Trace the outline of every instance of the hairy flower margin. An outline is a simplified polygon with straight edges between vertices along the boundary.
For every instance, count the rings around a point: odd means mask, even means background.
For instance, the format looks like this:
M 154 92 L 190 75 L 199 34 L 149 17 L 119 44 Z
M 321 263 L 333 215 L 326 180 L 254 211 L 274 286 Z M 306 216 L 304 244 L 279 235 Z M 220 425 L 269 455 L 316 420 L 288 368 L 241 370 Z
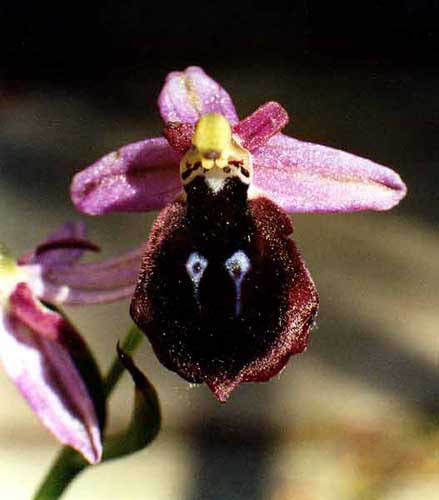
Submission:
M 399 176 L 390 169 L 363 158 L 325 146 L 300 141 L 280 133 L 288 122 L 288 113 L 277 103 L 268 101 L 247 118 L 240 121 L 229 94 L 199 67 L 190 67 L 182 72 L 173 72 L 168 75 L 158 101 L 161 115 L 165 123 L 164 137 L 151 138 L 125 146 L 105 156 L 75 176 L 71 189 L 72 199 L 78 210 L 91 215 L 100 215 L 115 212 L 139 212 L 165 209 L 155 223 L 148 243 L 131 308 L 132 316 L 145 332 L 161 362 L 191 382 L 205 382 L 220 401 L 225 401 L 233 389 L 241 382 L 268 380 L 283 368 L 291 355 L 304 350 L 318 305 L 318 297 L 308 270 L 289 237 L 292 232 L 291 224 L 284 213 L 307 212 L 324 213 L 390 209 L 406 195 L 406 188 Z M 244 345 L 230 346 L 233 351 L 217 353 L 206 340 L 204 345 L 185 338 L 177 332 L 174 338 L 160 329 L 166 322 L 156 319 L 163 314 L 161 302 L 151 284 L 162 279 L 155 274 L 170 266 L 159 264 L 161 257 L 181 234 L 181 228 L 187 226 L 187 209 L 180 176 L 179 163 L 192 144 L 197 123 L 206 113 L 220 113 L 232 126 L 233 140 L 249 152 L 254 171 L 248 194 L 248 213 L 259 243 L 277 256 L 278 266 L 283 263 L 282 275 L 285 282 L 279 293 L 283 295 L 278 321 L 280 327 L 275 327 L 276 318 L 272 321 L 270 333 L 259 331 L 258 338 L 269 337 L 267 342 L 237 340 Z M 269 247 L 274 239 L 279 243 L 277 247 Z M 233 335 L 240 335 L 238 328 Z
M 95 463 L 100 461 L 102 453 L 102 433 L 105 417 L 105 409 L 102 402 L 102 381 L 95 361 L 82 338 L 70 322 L 56 309 L 57 305 L 85 305 L 112 302 L 132 295 L 134 282 L 140 263 L 140 250 L 134 251 L 124 256 L 95 263 L 78 263 L 85 250 L 98 250 L 97 246 L 85 239 L 85 226 L 76 222 L 66 224 L 50 235 L 46 241 L 16 261 L 8 253 L 4 247 L 0 247 L 0 359 L 7 373 L 39 419 L 62 443 L 69 445 L 81 453 L 88 462 Z

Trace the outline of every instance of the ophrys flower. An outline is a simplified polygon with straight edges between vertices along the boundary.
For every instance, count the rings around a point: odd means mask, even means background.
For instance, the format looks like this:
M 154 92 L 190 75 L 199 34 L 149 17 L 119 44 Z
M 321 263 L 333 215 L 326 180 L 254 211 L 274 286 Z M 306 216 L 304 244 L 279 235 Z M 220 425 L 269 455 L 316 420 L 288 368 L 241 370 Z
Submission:
M 76 176 L 72 185 L 72 198 L 79 210 L 92 214 L 102 214 L 114 211 L 141 211 L 165 208 L 154 225 L 147 246 L 131 307 L 132 318 L 144 330 L 161 362 L 191 382 L 207 383 L 219 400 L 224 401 L 240 382 L 268 380 L 283 368 L 291 355 L 303 351 L 318 307 L 318 296 L 313 282 L 291 238 L 292 226 L 286 212 L 341 212 L 367 209 L 382 210 L 391 208 L 405 195 L 405 186 L 395 172 L 365 159 L 327 147 L 299 141 L 279 133 L 288 121 L 288 115 L 279 104 L 271 102 L 262 106 L 249 117 L 240 122 L 229 95 L 199 68 L 192 67 L 181 73 L 175 72 L 168 76 L 159 98 L 160 111 L 166 123 L 165 138 L 155 138 L 128 145 L 106 156 Z

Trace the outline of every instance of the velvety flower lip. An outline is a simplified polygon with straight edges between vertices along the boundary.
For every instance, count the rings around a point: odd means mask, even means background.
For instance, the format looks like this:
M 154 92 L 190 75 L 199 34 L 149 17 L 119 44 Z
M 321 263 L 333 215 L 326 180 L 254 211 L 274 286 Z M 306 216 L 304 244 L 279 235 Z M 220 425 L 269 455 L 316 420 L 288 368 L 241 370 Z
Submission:
M 339 212 L 363 210 L 386 210 L 398 203 L 406 195 L 406 186 L 394 171 L 369 160 L 331 148 L 297 140 L 278 133 L 286 124 L 281 106 L 276 103 L 268 103 L 246 119 L 239 121 L 238 117 L 229 94 L 200 68 L 190 67 L 182 72 L 172 72 L 168 76 L 159 98 L 159 107 L 167 128 L 166 136 L 171 144 L 163 138 L 152 138 L 124 146 L 117 151 L 108 154 L 75 176 L 71 188 L 72 200 L 80 212 L 95 215 L 117 212 L 159 210 L 175 199 L 181 190 L 179 178 L 178 162 L 190 137 L 191 128 L 203 113 L 219 112 L 229 120 L 237 137 L 253 154 L 254 188 L 264 193 L 289 212 Z
M 50 235 L 46 241 L 16 261 L 7 252 L 4 247 L 0 247 L 0 358 L 9 376 L 42 423 L 63 443 L 70 445 L 78 451 L 91 463 L 99 462 L 102 454 L 101 429 L 101 410 L 94 393 L 89 392 L 82 375 L 82 366 L 88 365 L 87 373 L 97 373 L 92 357 L 83 341 L 72 325 L 56 310 L 49 309 L 46 304 L 86 304 L 107 302 L 131 296 L 140 263 L 140 250 L 135 250 L 126 255 L 97 263 L 77 263 L 85 250 L 96 250 L 97 246 L 86 239 L 84 224 L 75 222 L 66 224 Z
M 146 249 L 137 286 L 131 305 L 131 314 L 134 320 L 147 335 L 157 356 L 163 365 L 192 383 L 206 383 L 220 402 L 226 402 L 232 392 L 240 383 L 267 381 L 283 369 L 291 356 L 305 350 L 312 325 L 317 312 L 319 301 L 314 283 L 290 236 L 292 232 L 292 225 L 287 215 L 268 199 L 261 197 L 250 201 L 248 217 L 253 228 L 248 236 L 262 252 L 253 263 L 256 278 L 244 284 L 243 293 L 251 296 L 243 315 L 232 319 L 213 316 L 213 309 L 200 318 L 195 313 L 188 323 L 187 316 L 191 308 L 191 290 L 177 263 L 185 258 L 183 242 L 192 238 L 184 204 L 176 201 L 163 210 L 154 224 Z M 226 299 L 232 295 L 221 289 L 220 275 L 213 274 L 200 293 L 212 294 L 214 308 L 220 308 L 222 294 Z M 210 263 L 216 253 L 209 254 L 209 242 L 198 241 L 196 246 Z M 222 222 L 226 214 L 221 214 Z

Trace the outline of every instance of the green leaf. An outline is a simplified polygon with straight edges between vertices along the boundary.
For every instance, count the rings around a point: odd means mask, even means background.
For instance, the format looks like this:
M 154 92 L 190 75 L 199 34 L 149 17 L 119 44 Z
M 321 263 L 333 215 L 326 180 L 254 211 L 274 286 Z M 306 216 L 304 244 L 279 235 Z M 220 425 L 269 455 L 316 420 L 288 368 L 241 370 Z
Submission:
M 142 372 L 137 367 L 132 359 L 118 344 L 117 348 L 120 362 L 130 374 L 135 384 L 135 394 L 133 415 L 130 424 L 126 430 L 118 434 L 106 438 L 104 442 L 103 461 L 124 456 L 143 449 L 156 437 L 160 429 L 161 417 L 159 402 L 157 394 L 154 388 Z

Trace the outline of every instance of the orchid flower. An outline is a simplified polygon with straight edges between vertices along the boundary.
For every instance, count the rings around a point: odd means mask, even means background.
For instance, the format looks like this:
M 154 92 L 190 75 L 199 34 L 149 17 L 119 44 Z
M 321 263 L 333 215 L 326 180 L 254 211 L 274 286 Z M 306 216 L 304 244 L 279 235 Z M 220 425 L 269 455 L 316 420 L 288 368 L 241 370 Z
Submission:
M 47 304 L 89 304 L 109 302 L 132 295 L 137 271 L 140 265 L 140 252 L 133 252 L 125 256 L 95 264 L 79 264 L 78 261 L 85 249 L 98 250 L 96 246 L 85 239 L 85 229 L 82 223 L 67 223 L 34 250 L 17 261 L 10 256 L 4 247 L 0 247 L 0 359 L 10 377 L 42 423 L 62 442 L 71 446 L 81 453 L 88 462 L 93 463 L 100 461 L 102 453 L 102 431 L 105 412 L 102 406 L 101 382 L 98 369 L 91 354 L 79 334 L 62 314 Z
M 288 121 L 288 114 L 278 103 L 268 102 L 240 122 L 229 94 L 199 67 L 189 67 L 185 71 L 169 73 L 158 102 L 165 125 L 164 137 L 151 138 L 127 145 L 105 156 L 75 176 L 71 191 L 73 202 L 80 211 L 94 215 L 123 211 L 163 210 L 154 224 L 146 248 L 131 307 L 131 316 L 148 337 L 161 363 L 191 382 L 207 384 L 220 401 L 225 401 L 239 382 L 267 381 L 283 369 L 291 355 L 304 351 L 318 308 L 318 295 L 311 277 L 290 236 L 293 229 L 287 213 L 304 212 L 340 212 L 389 209 L 398 203 L 406 193 L 405 185 L 394 171 L 364 158 L 323 146 L 300 141 L 280 133 Z

